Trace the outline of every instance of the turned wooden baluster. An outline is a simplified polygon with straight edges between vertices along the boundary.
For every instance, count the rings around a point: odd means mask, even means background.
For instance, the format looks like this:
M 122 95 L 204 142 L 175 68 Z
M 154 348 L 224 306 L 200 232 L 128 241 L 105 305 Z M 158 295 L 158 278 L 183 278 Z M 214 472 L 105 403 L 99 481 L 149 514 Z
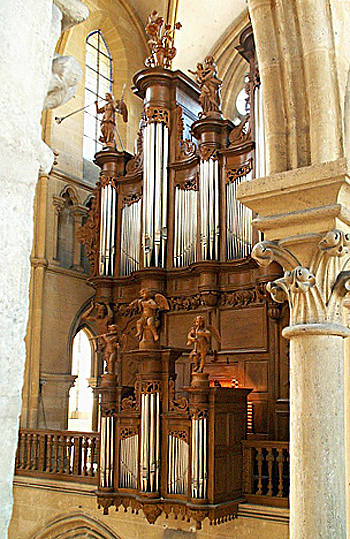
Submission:
M 35 432 L 32 436 L 33 457 L 33 459 L 31 465 L 31 469 L 34 470 L 38 470 L 38 434 L 36 433 Z
M 16 458 L 16 468 L 19 469 L 23 469 L 23 454 L 24 436 L 25 436 L 23 432 L 21 433 L 20 433 L 18 446 Z
M 73 474 L 76 475 L 81 475 L 79 474 L 80 462 L 80 454 L 79 449 L 80 443 L 79 436 L 74 436 L 74 453 L 73 470 Z
M 93 468 L 95 456 L 96 446 L 96 438 L 94 437 L 92 437 L 90 441 L 90 445 L 89 464 L 88 476 L 92 477 L 94 476 L 94 472 Z
M 276 460 L 278 464 L 278 473 L 279 477 L 278 492 L 277 497 L 283 497 L 283 467 L 285 459 L 283 453 L 283 449 L 280 449 L 276 452 L 278 452 Z
M 267 495 L 272 497 L 273 493 L 273 487 L 272 474 L 273 470 L 274 454 L 274 450 L 273 448 L 269 448 L 267 453 L 266 460 L 268 464 L 268 488 Z
M 73 441 L 71 436 L 69 435 L 67 438 L 67 473 L 72 474 L 73 472 L 73 464 L 72 460 L 73 450 Z
M 50 472 L 53 470 L 52 463 L 52 452 L 53 436 L 49 434 L 47 437 L 47 454 L 46 467 L 46 471 Z
M 86 476 L 87 474 L 88 476 L 87 465 L 88 447 L 89 447 L 88 440 L 88 439 L 85 435 L 83 438 L 82 445 L 82 460 L 83 458 L 82 467 L 82 475 Z
M 263 488 L 262 479 L 262 469 L 264 457 L 263 453 L 263 449 L 262 447 L 258 447 L 257 449 L 257 453 L 256 457 L 258 469 L 258 476 L 257 495 L 262 495 L 262 486 Z
M 39 449 L 38 466 L 38 470 L 43 472 L 46 468 L 45 463 L 45 445 L 46 435 L 41 433 L 40 435 L 39 433 Z
M 24 442 L 23 461 L 23 467 L 24 469 L 28 469 L 29 468 L 30 460 L 30 449 L 29 451 L 30 445 L 30 434 L 28 433 L 25 434 Z
M 64 436 L 60 436 L 59 439 L 59 473 L 64 473 L 65 469 L 65 457 L 66 441 L 66 437 Z
M 243 449 L 243 463 L 244 461 L 243 470 L 243 476 L 244 492 L 247 494 L 253 494 L 253 469 L 254 461 L 253 452 L 253 448 L 244 446 Z
M 57 473 L 58 471 L 59 457 L 58 459 L 59 453 L 59 437 L 58 435 L 54 435 L 53 438 L 53 444 L 54 456 L 54 460 L 53 473 Z

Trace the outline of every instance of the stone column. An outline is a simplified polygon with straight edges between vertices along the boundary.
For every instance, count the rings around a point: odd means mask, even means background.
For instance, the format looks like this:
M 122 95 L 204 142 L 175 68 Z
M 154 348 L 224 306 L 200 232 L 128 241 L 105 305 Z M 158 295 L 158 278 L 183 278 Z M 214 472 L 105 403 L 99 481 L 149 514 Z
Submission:
M 239 199 L 259 214 L 254 224 L 264 232 L 266 240 L 254 247 L 252 254 L 259 264 L 266 266 L 273 260 L 281 264 L 285 272 L 283 277 L 267 285 L 267 289 L 277 302 L 288 301 L 290 312 L 290 326 L 283 330 L 283 336 L 290 339 L 290 399 L 291 427 L 290 450 L 291 479 L 290 502 L 290 539 L 346 539 L 345 461 L 343 356 L 344 339 L 350 332 L 342 323 L 342 300 L 350 289 L 350 221 L 346 205 L 350 205 L 348 190 L 349 177 L 345 160 L 338 161 L 277 174 L 241 185 L 238 194 Z

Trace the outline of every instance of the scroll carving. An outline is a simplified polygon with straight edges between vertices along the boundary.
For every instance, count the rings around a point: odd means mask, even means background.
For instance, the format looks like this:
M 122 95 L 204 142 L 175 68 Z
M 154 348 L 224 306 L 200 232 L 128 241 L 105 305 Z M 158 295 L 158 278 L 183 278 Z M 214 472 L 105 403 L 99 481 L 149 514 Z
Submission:
M 305 324 L 317 324 L 329 322 L 342 323 L 342 298 L 350 289 L 350 271 L 346 269 L 350 260 L 349 252 L 350 240 L 350 235 L 338 229 L 333 229 L 326 234 L 319 244 L 318 252 L 311 258 L 309 268 L 302 267 L 292 253 L 273 242 L 263 242 L 255 246 L 251 255 L 262 265 L 267 265 L 274 260 L 280 263 L 287 270 L 283 277 L 267 285 L 267 290 L 276 302 L 281 302 L 288 298 L 290 310 L 290 325 Z M 296 260 L 297 266 L 290 267 Z
M 189 403 L 187 398 L 183 396 L 179 396 L 178 399 L 175 399 L 175 384 L 174 380 L 170 379 L 169 382 L 169 407 L 170 411 L 172 411 L 187 412 L 187 411 L 189 407 Z
M 250 117 L 248 114 L 247 118 L 238 125 L 233 128 L 229 135 L 229 148 L 235 147 L 244 143 L 251 142 L 251 128 Z
M 239 178 L 246 176 L 252 171 L 253 163 L 252 164 L 252 159 L 249 159 L 249 160 L 237 167 L 231 167 L 226 169 L 226 183 L 231 183 L 238 179 Z
M 183 140 L 184 125 L 182 113 L 182 108 L 178 103 L 176 106 L 176 116 L 177 138 L 177 149 L 176 156 L 179 160 L 192 157 L 196 155 L 196 146 L 191 140 L 187 139 Z

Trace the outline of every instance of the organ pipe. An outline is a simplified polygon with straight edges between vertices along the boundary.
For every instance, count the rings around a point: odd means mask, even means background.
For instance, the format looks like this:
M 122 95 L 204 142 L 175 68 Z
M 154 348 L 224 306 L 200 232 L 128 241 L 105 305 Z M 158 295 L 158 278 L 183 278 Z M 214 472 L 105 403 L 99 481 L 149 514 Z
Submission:
M 99 271 L 100 275 L 113 276 L 114 272 L 115 256 L 116 230 L 116 218 L 117 196 L 116 191 L 112 185 L 108 184 L 101 189 L 101 208 L 100 231 L 99 267 Z
M 203 260 L 219 260 L 219 180 L 220 182 L 219 164 L 217 159 L 209 158 L 209 160 L 200 160 L 200 184 L 199 189 L 200 195 L 201 225 L 200 230 L 201 256 Z
M 226 185 L 226 213 L 227 217 L 226 222 L 227 231 L 226 248 L 226 255 L 228 260 L 244 258 L 250 254 L 252 245 L 252 229 L 251 225 L 252 217 L 252 211 L 240 203 L 236 198 L 236 190 L 238 185 L 244 181 L 250 181 L 252 174 L 251 172 L 243 176 L 239 177 Z
M 160 447 L 160 394 L 158 393 L 144 394 L 141 395 L 141 488 L 142 492 L 158 492 L 159 488 Z
M 123 276 L 130 275 L 130 273 L 139 269 L 139 249 L 141 234 L 141 200 L 140 200 L 129 205 L 125 205 L 122 212 L 121 250 L 120 273 Z
M 167 199 L 168 195 L 167 178 L 168 149 L 169 131 L 167 125 L 163 122 L 152 122 L 144 127 L 144 194 L 142 243 L 144 262 L 144 267 L 165 267 L 165 259 L 167 236 Z
M 197 229 L 197 208 L 198 192 L 194 190 L 186 190 L 176 187 L 175 190 L 175 212 L 174 235 L 174 257 L 173 262 L 175 267 L 184 267 L 196 261 Z

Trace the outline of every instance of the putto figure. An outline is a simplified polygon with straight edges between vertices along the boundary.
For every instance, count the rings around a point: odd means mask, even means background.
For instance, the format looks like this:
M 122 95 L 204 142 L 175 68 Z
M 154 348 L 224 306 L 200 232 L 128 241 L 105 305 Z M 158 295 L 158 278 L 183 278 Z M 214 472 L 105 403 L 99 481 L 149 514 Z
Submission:
M 108 304 L 96 302 L 95 304 L 92 300 L 89 308 L 82 316 L 82 320 L 85 320 L 96 323 L 97 328 L 99 333 L 97 340 L 98 348 L 102 352 L 105 348 L 105 341 L 100 335 L 107 333 L 113 321 L 113 314 L 112 310 Z
M 119 333 L 117 325 L 113 324 L 109 326 L 107 333 L 98 335 L 89 339 L 92 341 L 97 339 L 101 340 L 105 343 L 104 346 L 105 373 L 114 377 L 116 373 L 116 368 L 115 368 L 118 357 L 120 347 L 119 338 Z
M 141 349 L 155 349 L 159 340 L 159 336 L 158 329 L 160 325 L 159 312 L 163 310 L 169 310 L 169 305 L 167 299 L 162 295 L 158 293 L 154 294 L 154 298 L 150 289 L 146 288 L 140 289 L 140 298 L 133 301 L 130 305 L 130 307 L 136 306 L 141 314 L 141 316 L 136 324 L 137 330 L 136 336 L 138 337 L 140 342 L 139 347 Z
M 112 149 L 116 149 L 116 113 L 121 114 L 125 123 L 128 119 L 128 111 L 123 99 L 115 101 L 111 93 L 106 93 L 105 99 L 107 103 L 101 107 L 98 106 L 98 101 L 95 101 L 96 110 L 97 114 L 103 114 L 101 121 L 101 135 L 99 139 L 104 145 L 104 146 Z
M 206 327 L 204 318 L 199 315 L 194 320 L 193 325 L 190 330 L 187 337 L 187 346 L 193 346 L 193 349 L 190 354 L 190 360 L 194 362 L 194 368 L 193 372 L 197 372 L 202 373 L 204 369 L 206 357 L 210 354 L 215 356 L 215 352 L 210 350 L 210 339 L 212 335 L 215 336 L 218 341 L 221 342 L 221 337 L 217 330 L 212 326 Z
M 197 63 L 197 67 L 196 71 L 188 70 L 188 71 L 196 76 L 196 80 L 201 90 L 199 101 L 203 111 L 199 116 L 201 117 L 212 116 L 221 116 L 221 103 L 220 92 L 222 81 L 217 76 L 217 67 L 214 58 L 211 56 L 207 56 L 204 61 L 204 63 Z

